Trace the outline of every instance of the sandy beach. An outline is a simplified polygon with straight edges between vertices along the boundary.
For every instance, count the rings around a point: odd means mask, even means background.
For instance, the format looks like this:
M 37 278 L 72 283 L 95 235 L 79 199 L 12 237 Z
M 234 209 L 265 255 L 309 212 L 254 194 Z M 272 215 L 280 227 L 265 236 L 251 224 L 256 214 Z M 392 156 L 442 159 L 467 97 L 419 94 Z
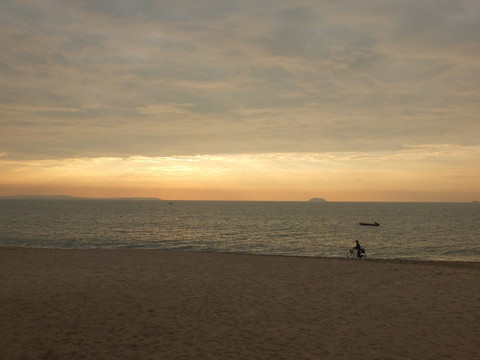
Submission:
M 154 250 L 53 250 L 0 248 L 0 359 L 316 359 L 480 359 L 480 263 L 392 261 L 245 255 Z

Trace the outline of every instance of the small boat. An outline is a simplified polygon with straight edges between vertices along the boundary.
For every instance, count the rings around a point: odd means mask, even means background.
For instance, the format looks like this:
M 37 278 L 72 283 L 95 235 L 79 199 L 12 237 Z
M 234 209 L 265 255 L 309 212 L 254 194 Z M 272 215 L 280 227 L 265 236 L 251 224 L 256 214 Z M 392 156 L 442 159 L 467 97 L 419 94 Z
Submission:
M 371 223 L 367 222 L 360 222 L 359 225 L 366 226 L 380 226 L 380 224 L 379 223 L 375 221 L 376 222 Z

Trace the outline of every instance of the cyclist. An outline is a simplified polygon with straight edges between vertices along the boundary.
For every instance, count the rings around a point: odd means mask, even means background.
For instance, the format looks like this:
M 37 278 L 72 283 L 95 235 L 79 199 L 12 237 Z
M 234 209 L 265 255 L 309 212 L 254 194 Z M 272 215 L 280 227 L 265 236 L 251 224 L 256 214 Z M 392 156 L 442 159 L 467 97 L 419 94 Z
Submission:
M 362 253 L 364 253 L 364 249 L 361 246 L 358 240 L 356 240 L 356 246 L 353 248 L 357 250 L 357 256 L 358 258 L 362 258 L 363 257 Z

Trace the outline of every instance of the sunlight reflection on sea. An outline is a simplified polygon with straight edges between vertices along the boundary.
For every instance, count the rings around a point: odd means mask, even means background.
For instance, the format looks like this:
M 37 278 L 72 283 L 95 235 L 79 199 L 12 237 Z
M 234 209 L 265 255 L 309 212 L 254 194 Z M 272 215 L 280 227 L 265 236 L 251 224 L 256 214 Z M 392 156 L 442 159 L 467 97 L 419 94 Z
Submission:
M 318 203 L 308 202 L 258 202 L 176 201 L 171 204 L 166 201 L 124 200 L 0 200 L 0 245 L 57 248 L 150 248 L 305 256 L 343 257 L 348 249 L 358 240 L 365 247 L 370 258 L 401 259 L 480 261 L 480 205 L 473 203 L 359 203 L 337 202 Z M 359 221 L 379 221 L 380 227 L 359 226 Z

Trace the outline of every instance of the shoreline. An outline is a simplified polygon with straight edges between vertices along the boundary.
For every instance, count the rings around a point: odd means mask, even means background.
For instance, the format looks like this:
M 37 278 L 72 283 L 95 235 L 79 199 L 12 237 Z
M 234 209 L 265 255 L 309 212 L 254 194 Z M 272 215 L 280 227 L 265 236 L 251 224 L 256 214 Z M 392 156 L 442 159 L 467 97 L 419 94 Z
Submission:
M 0 359 L 42 358 L 47 359 L 81 358 L 124 359 L 238 359 L 242 358 L 327 359 L 372 359 L 479 358 L 480 352 L 477 343 L 480 336 L 480 283 L 480 263 L 334 258 L 198 252 L 153 249 L 49 249 L 17 247 L 0 247 Z
M 17 246 L 6 246 L 0 245 L 0 252 L 6 250 L 16 251 L 31 250 L 65 251 L 101 251 L 105 250 L 120 251 L 156 251 L 188 253 L 222 254 L 229 255 L 250 256 L 273 257 L 300 258 L 325 259 L 334 259 L 350 261 L 384 262 L 399 263 L 409 263 L 426 264 L 452 266 L 466 266 L 471 265 L 480 267 L 480 261 L 462 260 L 433 260 L 411 259 L 394 258 L 393 259 L 369 257 L 366 259 L 350 259 L 340 256 L 317 256 L 282 254 L 251 253 L 243 252 L 206 251 L 200 250 L 184 250 L 172 249 L 150 248 L 125 248 L 127 247 L 119 248 L 61 248 Z

